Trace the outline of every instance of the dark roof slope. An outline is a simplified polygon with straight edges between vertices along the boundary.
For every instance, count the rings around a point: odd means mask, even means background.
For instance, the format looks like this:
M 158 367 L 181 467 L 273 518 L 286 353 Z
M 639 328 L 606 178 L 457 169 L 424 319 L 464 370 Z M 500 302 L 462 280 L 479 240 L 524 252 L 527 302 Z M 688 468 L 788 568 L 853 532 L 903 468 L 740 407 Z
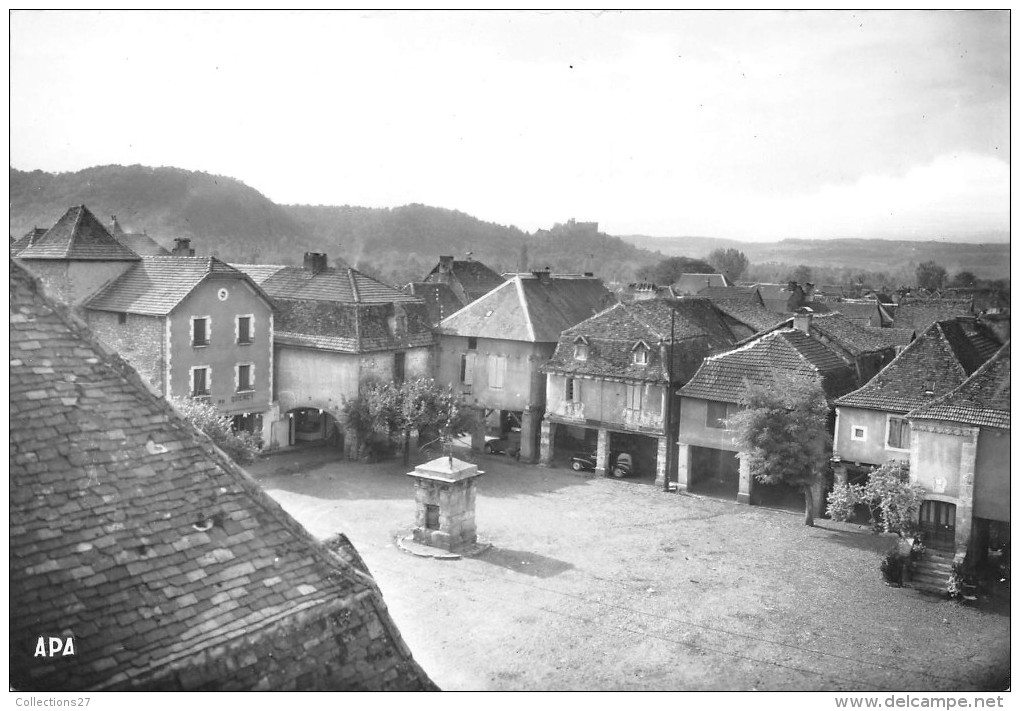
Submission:
M 824 344 L 798 330 L 790 329 L 770 332 L 736 349 L 708 357 L 691 380 L 679 391 L 682 396 L 718 401 L 738 403 L 747 383 L 766 385 L 772 383 L 777 373 L 796 373 L 817 378 L 828 396 L 835 397 L 855 387 L 854 373 L 850 365 Z
M 440 332 L 457 335 L 531 342 L 556 342 L 564 330 L 581 322 L 615 302 L 615 298 L 598 278 L 588 277 L 539 276 L 517 274 L 498 287 L 444 320 L 439 327 Z
M 467 300 L 463 305 L 479 298 L 503 283 L 504 279 L 501 275 L 483 263 L 475 260 L 452 260 L 451 276 L 459 282 Z M 436 283 L 441 269 L 441 264 L 437 264 L 423 280 L 427 283 Z
M 41 237 L 21 251 L 17 256 L 22 259 L 48 259 L 114 261 L 137 261 L 140 257 L 115 239 L 92 213 L 83 204 L 71 208 Z
M 896 358 L 863 387 L 837 400 L 836 406 L 856 407 L 904 413 L 921 406 L 957 387 L 990 357 L 989 344 L 995 343 L 994 336 L 971 320 L 949 320 L 934 323 L 920 336 L 908 345 Z
M 25 270 L 10 262 L 10 300 L 10 677 L 13 688 L 47 690 L 254 687 L 268 670 L 265 659 L 275 656 L 283 673 L 310 671 L 310 681 L 290 677 L 296 687 L 424 688 L 431 685 L 403 645 L 386 612 L 374 580 L 321 545 L 204 436 L 174 412 L 166 401 L 148 390 L 136 372 L 92 338 L 84 324 L 44 296 Z M 50 659 L 33 655 L 38 635 L 73 636 L 77 655 Z M 350 670 L 309 668 L 307 642 L 316 642 L 315 654 L 330 659 L 351 655 Z M 361 655 L 356 638 L 373 627 L 379 628 Z M 347 646 L 337 650 L 333 635 Z M 370 618 L 364 600 L 375 606 Z
M 204 280 L 211 277 L 245 280 L 259 293 L 265 297 L 258 285 L 241 272 L 214 257 L 155 256 L 143 258 L 85 303 L 85 307 L 96 310 L 124 312 L 152 315 L 166 315 L 171 311 Z
M 114 235 L 116 240 L 140 256 L 169 256 L 171 252 L 159 244 L 145 233 L 122 233 Z
M 887 350 L 894 347 L 887 340 L 874 335 L 871 330 L 865 328 L 838 311 L 813 315 L 811 322 L 811 328 L 832 341 L 845 350 L 854 357 Z M 842 304 L 834 304 L 835 309 Z
M 915 330 L 907 328 L 897 328 L 893 327 L 887 328 L 868 326 L 863 326 L 864 330 L 869 333 L 872 337 L 893 347 L 904 347 L 914 340 L 915 336 Z
M 35 227 L 20 238 L 10 244 L 10 252 L 11 256 L 15 256 L 29 246 L 33 244 L 48 231 L 46 228 Z
M 456 312 L 464 305 L 458 298 L 449 284 L 438 282 L 411 282 L 404 288 L 405 292 L 422 299 L 426 303 L 431 323 L 438 324 L 446 317 Z
M 939 420 L 1004 429 L 1010 429 L 1011 398 L 1010 377 L 1010 345 L 1008 341 L 990 360 L 983 365 L 958 387 L 924 406 L 910 412 L 908 416 L 912 419 Z
M 629 380 L 667 382 L 666 362 L 668 356 L 660 344 L 669 344 L 672 332 L 677 344 L 674 353 L 673 382 L 686 382 L 709 353 L 731 346 L 736 340 L 723 315 L 708 300 L 686 298 L 678 300 L 655 299 L 616 305 L 563 332 L 552 359 L 543 366 L 543 371 Z M 644 366 L 634 363 L 633 350 L 641 340 L 650 347 L 648 363 Z M 581 337 L 588 346 L 586 360 L 575 360 L 574 345 Z
M 917 299 L 908 297 L 900 302 L 896 307 L 894 325 L 898 328 L 910 328 L 919 333 L 924 331 L 935 322 L 951 319 L 958 316 L 968 316 L 973 314 L 973 301 L 969 299 Z
M 328 267 L 317 272 L 305 268 L 284 266 L 267 273 L 269 269 L 262 265 L 237 264 L 236 268 L 247 273 L 251 269 L 253 278 L 257 278 L 261 286 L 272 298 L 279 298 L 354 303 L 419 302 L 417 298 L 376 280 L 350 267 L 342 269 Z

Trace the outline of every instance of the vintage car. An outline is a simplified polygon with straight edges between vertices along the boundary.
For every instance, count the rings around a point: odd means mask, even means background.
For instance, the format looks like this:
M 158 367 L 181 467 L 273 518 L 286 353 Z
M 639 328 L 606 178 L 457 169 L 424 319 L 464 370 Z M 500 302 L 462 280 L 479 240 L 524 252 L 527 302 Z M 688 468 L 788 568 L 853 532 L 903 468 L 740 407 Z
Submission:
M 609 472 L 616 478 L 623 478 L 634 474 L 633 460 L 631 454 L 624 452 L 611 452 L 609 460 Z M 575 471 L 594 471 L 596 467 L 596 454 L 592 452 L 576 453 L 571 459 L 571 468 Z

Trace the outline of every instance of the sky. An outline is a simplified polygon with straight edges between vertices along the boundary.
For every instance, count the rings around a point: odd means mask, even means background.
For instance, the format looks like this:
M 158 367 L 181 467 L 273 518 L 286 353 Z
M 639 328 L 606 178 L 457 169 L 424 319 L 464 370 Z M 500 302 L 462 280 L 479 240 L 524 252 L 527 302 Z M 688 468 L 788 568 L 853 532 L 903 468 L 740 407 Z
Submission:
M 574 217 L 613 235 L 708 236 L 752 241 L 799 237 L 870 237 L 944 239 L 1009 229 L 1009 13 L 950 11 L 379 12 L 298 12 L 16 11 L 10 15 L 10 166 L 21 170 L 70 171 L 106 164 L 171 166 L 237 178 L 278 203 L 395 207 L 413 202 L 459 210 L 478 218 L 531 231 Z

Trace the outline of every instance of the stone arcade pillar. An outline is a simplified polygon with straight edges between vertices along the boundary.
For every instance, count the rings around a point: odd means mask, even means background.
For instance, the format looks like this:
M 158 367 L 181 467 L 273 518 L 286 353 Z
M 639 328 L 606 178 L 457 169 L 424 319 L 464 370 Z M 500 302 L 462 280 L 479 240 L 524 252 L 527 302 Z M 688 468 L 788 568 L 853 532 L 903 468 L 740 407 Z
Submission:
M 540 441 L 540 466 L 551 466 L 552 464 L 557 423 L 551 422 L 548 418 L 544 418 L 541 424 Z
M 737 499 L 738 503 L 751 504 L 751 495 L 753 484 L 753 477 L 751 474 L 749 464 L 746 457 L 742 454 L 738 454 L 739 464 L 739 479 Z
M 691 459 L 691 446 L 685 443 L 678 443 L 677 471 L 677 492 L 689 491 L 689 486 Z
M 834 486 L 844 485 L 848 483 L 848 476 L 847 465 L 837 458 L 833 458 L 831 461 L 831 466 L 834 477 Z
M 666 470 L 667 460 L 667 449 L 669 445 L 669 438 L 664 436 L 658 438 L 657 448 L 655 485 L 660 488 L 664 487 L 668 475 Z
M 475 481 L 480 475 L 477 466 L 448 456 L 444 456 L 417 466 L 407 474 L 415 479 L 415 491 L 416 513 L 413 540 L 418 543 L 453 551 L 469 546 L 477 542 L 475 515 L 476 488 Z
M 529 405 L 522 413 L 521 436 L 520 444 L 521 448 L 520 455 L 521 461 L 532 463 L 536 461 L 537 457 L 536 444 L 538 440 L 539 430 L 544 408 L 540 406 Z
M 609 464 L 609 434 L 608 430 L 600 428 L 597 434 L 596 468 L 595 471 L 597 477 L 606 477 Z
M 487 428 L 486 416 L 485 415 L 486 411 L 484 407 L 474 407 L 475 421 L 471 430 L 471 446 L 472 450 L 479 452 L 483 451 L 485 442 L 485 435 Z
M 961 447 L 959 473 L 959 482 L 955 518 L 955 535 L 956 561 L 965 561 L 972 533 L 974 481 L 976 470 L 978 439 L 980 431 L 979 427 L 960 427 L 960 432 L 964 439 Z

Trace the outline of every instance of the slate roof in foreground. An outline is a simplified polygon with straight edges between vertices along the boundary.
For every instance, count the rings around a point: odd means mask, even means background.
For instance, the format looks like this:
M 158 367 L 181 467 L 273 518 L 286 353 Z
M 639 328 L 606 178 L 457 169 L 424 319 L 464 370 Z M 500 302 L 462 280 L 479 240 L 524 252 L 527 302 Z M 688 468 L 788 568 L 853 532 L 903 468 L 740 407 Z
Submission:
M 1011 397 L 1010 376 L 1010 345 L 1008 341 L 999 351 L 958 387 L 928 404 L 910 412 L 908 417 L 912 419 L 948 421 L 972 425 L 993 427 L 1010 430 Z
M 312 678 L 339 680 L 315 665 L 315 654 L 335 660 L 337 652 L 355 657 L 361 630 L 373 637 L 374 662 L 361 665 L 343 685 L 364 688 L 428 688 L 430 683 L 408 654 L 388 617 L 373 579 L 320 544 L 205 437 L 175 413 L 167 402 L 147 389 L 135 370 L 92 338 L 86 326 L 45 296 L 23 268 L 10 264 L 10 677 L 13 688 L 51 691 L 132 688 L 251 688 L 275 656 L 277 667 L 308 664 Z M 76 655 L 49 658 L 33 656 L 38 635 L 74 637 Z M 374 623 L 365 614 L 366 604 L 382 611 Z M 339 650 L 327 630 L 344 638 L 347 651 Z M 304 644 L 315 644 L 311 658 Z

